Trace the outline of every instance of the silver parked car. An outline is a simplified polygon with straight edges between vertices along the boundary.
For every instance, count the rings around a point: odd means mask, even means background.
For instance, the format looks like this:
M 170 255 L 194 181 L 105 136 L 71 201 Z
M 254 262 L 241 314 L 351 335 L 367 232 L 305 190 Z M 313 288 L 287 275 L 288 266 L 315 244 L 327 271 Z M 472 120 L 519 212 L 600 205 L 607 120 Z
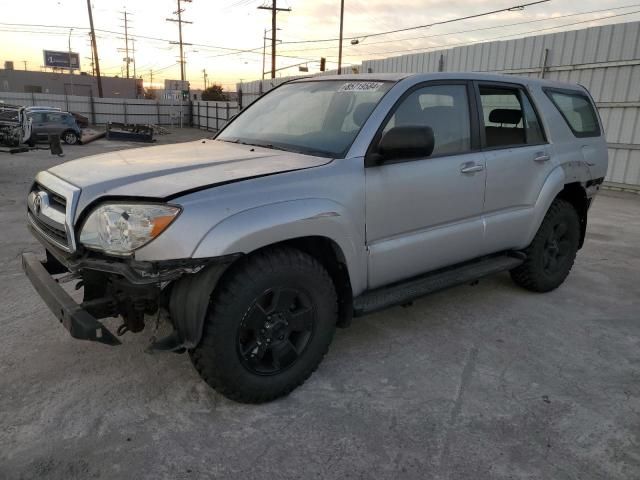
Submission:
M 165 318 L 173 325 L 173 333 L 149 345 L 153 351 L 187 352 L 204 381 L 230 398 L 245 402 L 264 402 L 286 394 L 309 378 L 327 351 L 336 327 L 348 325 L 352 317 L 409 301 L 426 293 L 505 270 L 519 286 L 539 293 L 553 290 L 564 282 L 585 239 L 588 209 L 607 172 L 607 144 L 593 100 L 582 86 L 506 76 L 448 73 L 444 74 L 331 76 L 296 80 L 274 89 L 244 110 L 213 139 L 109 153 L 61 164 L 38 174 L 28 196 L 27 222 L 46 250 L 47 262 L 25 253 L 22 265 L 39 293 L 73 337 L 114 345 L 121 342 L 97 320 L 118 315 L 124 320 L 117 334 L 144 329 L 146 319 Z M 85 300 L 77 305 L 52 276 L 69 272 L 82 283 Z
M 77 123 L 73 113 L 62 112 L 58 109 L 47 109 L 40 107 L 31 107 L 27 109 L 27 114 L 32 120 L 32 130 L 30 142 L 32 144 L 41 141 L 46 141 L 50 134 L 58 135 L 63 142 L 72 145 L 79 143 L 81 139 L 81 130 Z

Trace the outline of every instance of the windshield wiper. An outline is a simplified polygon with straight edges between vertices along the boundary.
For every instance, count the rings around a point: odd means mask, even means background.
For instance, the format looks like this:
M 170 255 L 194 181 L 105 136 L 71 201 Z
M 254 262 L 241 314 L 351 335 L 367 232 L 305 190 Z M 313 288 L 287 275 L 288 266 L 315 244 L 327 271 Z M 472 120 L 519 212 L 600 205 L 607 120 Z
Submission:
M 282 147 L 276 146 L 272 144 L 255 144 L 253 145 L 258 146 L 264 148 L 276 150 L 285 151 L 291 151 L 293 150 Z
M 282 147 L 279 147 L 269 143 L 256 143 L 244 141 L 242 140 L 239 139 L 235 140 L 221 140 L 230 143 L 245 145 L 262 147 L 263 148 L 286 151 L 291 151 Z

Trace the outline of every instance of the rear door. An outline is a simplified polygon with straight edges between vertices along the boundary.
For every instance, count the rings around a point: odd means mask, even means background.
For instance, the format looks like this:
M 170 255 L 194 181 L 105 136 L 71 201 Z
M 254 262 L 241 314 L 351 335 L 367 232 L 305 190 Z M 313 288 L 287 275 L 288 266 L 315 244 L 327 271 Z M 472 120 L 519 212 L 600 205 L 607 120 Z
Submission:
M 546 179 L 556 164 L 549 144 L 546 139 L 540 118 L 530 96 L 522 86 L 506 83 L 475 82 L 476 94 L 480 116 L 481 137 L 486 165 L 486 190 L 484 206 L 485 232 L 483 253 L 487 254 L 507 249 L 524 247 L 530 224 L 534 216 L 534 206 Z
M 426 82 L 412 88 L 398 101 L 383 124 L 377 138 L 396 126 L 429 126 L 434 130 L 435 146 L 431 155 L 407 159 L 389 159 L 380 165 L 370 165 L 365 169 L 366 189 L 366 237 L 368 252 L 369 288 L 373 288 L 478 256 L 482 250 L 483 230 L 482 214 L 485 184 L 485 167 L 477 133 L 477 114 L 470 82 Z

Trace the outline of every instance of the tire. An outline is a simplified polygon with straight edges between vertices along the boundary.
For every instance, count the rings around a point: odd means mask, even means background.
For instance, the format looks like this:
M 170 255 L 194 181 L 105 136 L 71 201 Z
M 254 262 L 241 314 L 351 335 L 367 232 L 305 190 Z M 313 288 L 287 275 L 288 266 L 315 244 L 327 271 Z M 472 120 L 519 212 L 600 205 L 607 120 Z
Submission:
M 513 280 L 517 285 L 535 292 L 547 292 L 555 289 L 561 285 L 569 274 L 574 262 L 579 245 L 581 232 L 579 217 L 574 207 L 566 201 L 561 199 L 556 199 L 549 208 L 539 229 L 532 243 L 525 251 L 527 258 L 524 263 L 510 272 Z
M 64 142 L 65 144 L 72 145 L 78 144 L 80 139 L 76 132 L 69 130 L 62 133 L 61 138 Z
M 245 403 L 262 403 L 284 396 L 303 383 L 316 369 L 326 353 L 334 335 L 337 319 L 337 297 L 333 283 L 327 272 L 317 260 L 301 251 L 290 248 L 277 248 L 252 255 L 231 267 L 213 293 L 200 345 L 189 352 L 193 364 L 200 375 L 211 387 L 230 399 Z

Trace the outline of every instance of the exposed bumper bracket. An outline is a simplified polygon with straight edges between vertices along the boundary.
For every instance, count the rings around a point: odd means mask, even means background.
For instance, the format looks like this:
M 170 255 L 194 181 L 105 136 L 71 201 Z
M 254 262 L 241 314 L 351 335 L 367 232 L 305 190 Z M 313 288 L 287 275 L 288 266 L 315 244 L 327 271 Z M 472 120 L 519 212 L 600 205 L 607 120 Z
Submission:
M 22 257 L 22 266 L 24 271 L 36 290 L 54 314 L 74 338 L 94 341 L 110 345 L 118 345 L 122 343 L 101 323 L 74 301 L 71 297 L 55 280 L 46 269 L 46 264 L 41 263 L 33 253 L 24 253 Z

